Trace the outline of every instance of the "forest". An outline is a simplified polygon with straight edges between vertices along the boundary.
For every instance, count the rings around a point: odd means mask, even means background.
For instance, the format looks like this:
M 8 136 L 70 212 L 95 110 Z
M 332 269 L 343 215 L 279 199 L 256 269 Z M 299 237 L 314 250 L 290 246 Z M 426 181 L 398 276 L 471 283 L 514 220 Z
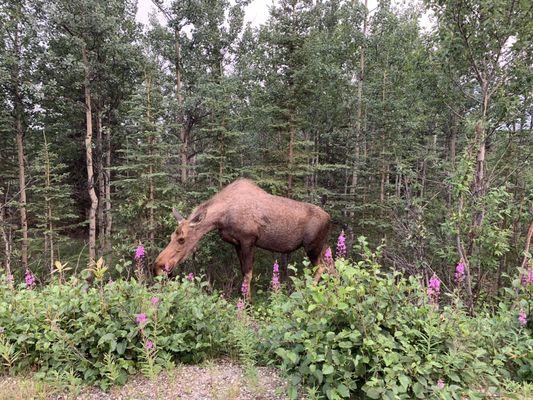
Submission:
M 37 325 L 22 323 L 30 314 L 12 317 L 15 308 L 39 304 L 39 293 L 66 313 L 73 312 L 60 298 L 82 296 L 88 308 L 101 301 L 105 314 L 130 291 L 138 294 L 130 309 L 142 303 L 138 296 L 174 286 L 173 304 L 180 304 L 196 281 L 194 307 L 208 307 L 214 319 L 235 311 L 212 293 L 221 293 L 229 303 L 240 296 L 242 276 L 234 249 L 211 232 L 168 284 L 151 276 L 151 266 L 176 227 L 172 208 L 185 215 L 239 177 L 250 178 L 269 193 L 318 205 L 333 217 L 329 245 L 335 254 L 338 275 L 325 276 L 324 283 L 336 285 L 335 296 L 305 285 L 309 268 L 303 250 L 289 255 L 260 251 L 256 254 L 253 287 L 258 303 L 244 306 L 250 321 L 233 333 L 230 321 L 217 322 L 228 337 L 200 348 L 200 353 L 181 358 L 181 350 L 159 343 L 162 359 L 149 350 L 139 356 L 150 375 L 174 356 L 192 363 L 221 353 L 230 342 L 245 364 L 278 361 L 299 377 L 288 385 L 291 399 L 307 387 L 309 398 L 352 398 L 354 392 L 373 398 L 431 398 L 438 376 L 429 370 L 442 369 L 458 387 L 473 389 L 471 381 L 436 357 L 426 369 L 399 376 L 396 392 L 389 383 L 390 371 L 377 378 L 373 362 L 350 382 L 336 372 L 345 361 L 324 361 L 319 376 L 303 358 L 299 332 L 342 331 L 343 323 L 321 326 L 294 326 L 292 350 L 286 348 L 291 322 L 284 313 L 312 313 L 316 307 L 343 312 L 345 304 L 371 311 L 375 305 L 357 289 L 363 281 L 387 307 L 413 303 L 413 290 L 427 295 L 429 314 L 401 315 L 386 331 L 416 318 L 438 326 L 434 307 L 451 307 L 465 319 L 438 333 L 443 339 L 463 332 L 504 331 L 523 347 L 487 364 L 507 372 L 488 371 L 486 375 L 520 383 L 532 381 L 533 266 L 531 247 L 533 232 L 533 73 L 533 4 L 524 0 L 431 0 L 405 2 L 354 0 L 275 0 L 262 24 L 245 22 L 250 0 L 153 0 L 149 24 L 137 21 L 137 0 L 0 0 L 0 353 L 9 372 L 48 362 L 44 372 L 60 368 L 64 353 L 53 362 L 42 359 L 38 337 L 27 346 L 3 333 L 9 326 L 27 336 Z M 109 338 L 110 347 L 107 360 L 74 346 L 62 350 L 89 363 L 72 375 L 92 382 L 123 383 L 134 367 L 128 341 L 105 329 L 96 333 L 95 349 Z M 271 341 L 250 347 L 251 325 L 264 320 Z M 354 346 L 367 346 L 361 354 L 377 354 L 384 349 L 350 336 Z M 272 295 L 272 264 L 285 293 Z M 147 343 L 150 335 L 131 320 L 131 328 Z M 466 392 L 451 389 L 435 398 L 458 398 Z M 52 318 L 44 308 L 41 324 Z M 169 332 L 183 325 L 167 322 Z M 106 283 L 122 288 L 114 295 Z M 401 361 L 383 358 L 385 365 Z M 93 356 L 109 367 L 94 364 Z

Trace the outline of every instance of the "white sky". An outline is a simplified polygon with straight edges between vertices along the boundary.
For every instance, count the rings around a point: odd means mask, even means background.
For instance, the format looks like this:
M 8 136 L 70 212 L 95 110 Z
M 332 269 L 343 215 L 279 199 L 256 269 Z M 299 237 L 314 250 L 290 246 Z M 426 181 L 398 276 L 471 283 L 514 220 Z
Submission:
M 251 22 L 253 26 L 258 26 L 267 20 L 269 6 L 276 2 L 276 0 L 253 0 L 246 9 L 245 22 Z M 143 24 L 148 24 L 149 18 L 149 14 L 155 10 L 157 10 L 153 4 L 152 0 L 138 0 L 138 9 L 136 19 Z M 424 29 L 430 28 L 431 23 L 428 15 L 424 15 L 421 19 L 421 24 Z M 368 7 L 371 12 L 377 8 L 378 0 L 368 0 Z M 397 0 L 392 3 L 404 3 L 406 0 Z M 169 0 L 165 0 L 165 3 L 169 3 Z M 161 18 L 161 22 L 163 22 L 164 18 Z

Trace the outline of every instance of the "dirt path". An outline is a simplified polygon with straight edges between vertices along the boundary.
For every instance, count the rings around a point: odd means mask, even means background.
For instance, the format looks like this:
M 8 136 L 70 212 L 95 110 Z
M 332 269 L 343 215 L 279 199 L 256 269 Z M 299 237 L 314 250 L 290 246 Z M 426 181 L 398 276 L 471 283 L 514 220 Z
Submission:
M 285 400 L 284 382 L 274 368 L 257 367 L 254 374 L 246 374 L 242 367 L 228 360 L 219 360 L 199 366 L 179 366 L 175 370 L 161 374 L 153 380 L 140 376 L 131 377 L 125 386 L 113 388 L 108 393 L 96 388 L 86 388 L 77 394 L 58 394 L 58 389 L 52 385 L 26 378 L 18 377 L 0 377 L 0 400 L 44 399 L 51 400 L 69 399 L 92 400 L 188 400 L 279 400 Z

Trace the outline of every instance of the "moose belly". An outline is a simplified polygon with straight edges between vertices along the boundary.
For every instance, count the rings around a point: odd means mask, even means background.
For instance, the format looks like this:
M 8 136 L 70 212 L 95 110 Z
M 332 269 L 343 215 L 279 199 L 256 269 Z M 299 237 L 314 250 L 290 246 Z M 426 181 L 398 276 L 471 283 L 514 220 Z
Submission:
M 287 226 L 271 226 L 264 227 L 257 239 L 256 245 L 261 248 L 266 250 L 283 253 L 291 252 L 302 246 L 303 233 L 298 230 L 291 229 Z

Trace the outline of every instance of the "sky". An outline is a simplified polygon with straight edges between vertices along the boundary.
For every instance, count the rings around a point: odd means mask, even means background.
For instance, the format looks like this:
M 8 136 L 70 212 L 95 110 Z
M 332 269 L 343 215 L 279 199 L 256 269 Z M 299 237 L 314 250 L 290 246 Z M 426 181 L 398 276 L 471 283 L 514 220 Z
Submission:
M 253 0 L 246 9 L 245 22 L 251 22 L 252 26 L 258 26 L 266 21 L 268 16 L 268 8 L 277 0 Z M 149 15 L 155 8 L 152 1 L 153 0 L 138 0 L 138 9 L 136 19 L 141 22 L 148 25 Z M 431 24 L 430 19 L 428 15 L 424 15 L 421 20 L 421 24 L 423 28 L 428 28 Z M 368 0 L 368 7 L 371 13 L 377 8 L 378 0 Z M 403 1 L 393 1 L 393 4 L 403 3 Z M 165 0 L 165 3 L 169 3 L 169 0 Z M 160 22 L 164 22 L 163 17 Z

